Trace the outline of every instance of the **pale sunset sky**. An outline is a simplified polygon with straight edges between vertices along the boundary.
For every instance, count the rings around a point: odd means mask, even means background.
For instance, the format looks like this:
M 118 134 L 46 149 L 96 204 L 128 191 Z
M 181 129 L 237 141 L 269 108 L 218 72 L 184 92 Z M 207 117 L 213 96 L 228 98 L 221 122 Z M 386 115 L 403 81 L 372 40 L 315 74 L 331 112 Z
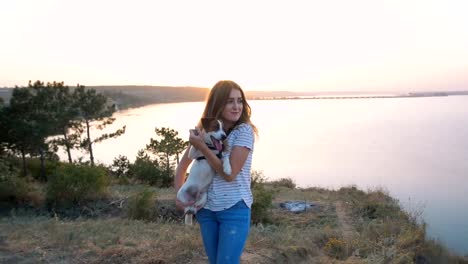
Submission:
M 99 85 L 157 85 L 211 87 L 220 79 L 236 80 L 245 90 L 318 91 L 383 91 L 468 90 L 468 0 L 400 0 L 254 1 L 155 1 L 81 0 L 77 1 L 49 0 L 5 0 L 0 2 L 0 87 L 25 86 L 29 80 L 63 81 L 72 87 L 78 83 L 88 86 Z

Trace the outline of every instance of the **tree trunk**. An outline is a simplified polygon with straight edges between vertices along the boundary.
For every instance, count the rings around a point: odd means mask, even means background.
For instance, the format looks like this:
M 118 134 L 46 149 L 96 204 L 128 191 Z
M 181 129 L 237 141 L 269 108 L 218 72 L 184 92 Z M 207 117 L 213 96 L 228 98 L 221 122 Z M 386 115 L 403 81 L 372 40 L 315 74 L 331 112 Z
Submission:
M 26 176 L 27 174 L 27 169 L 26 165 L 25 152 L 24 148 L 22 148 L 21 151 L 22 160 L 23 164 L 23 176 Z
M 72 163 L 71 151 L 70 147 L 70 143 L 67 136 L 67 130 L 65 127 L 63 130 L 63 134 L 65 141 L 65 145 L 68 156 L 69 163 Z
M 87 132 L 88 148 L 88 150 L 90 154 L 90 158 L 91 166 L 94 166 L 94 158 L 92 148 L 92 142 L 90 136 L 90 129 L 89 120 L 86 120 Z
M 46 181 L 45 164 L 45 162 L 44 151 L 42 147 L 39 150 L 40 155 L 40 159 L 41 163 L 40 170 L 41 179 L 45 181 Z
M 176 153 L 176 157 L 177 165 L 179 164 L 179 153 Z
M 169 160 L 169 155 L 170 154 L 166 153 L 166 161 L 167 159 L 166 170 L 167 176 L 169 179 L 170 174 L 169 176 L 170 172 L 169 174 L 170 167 Z

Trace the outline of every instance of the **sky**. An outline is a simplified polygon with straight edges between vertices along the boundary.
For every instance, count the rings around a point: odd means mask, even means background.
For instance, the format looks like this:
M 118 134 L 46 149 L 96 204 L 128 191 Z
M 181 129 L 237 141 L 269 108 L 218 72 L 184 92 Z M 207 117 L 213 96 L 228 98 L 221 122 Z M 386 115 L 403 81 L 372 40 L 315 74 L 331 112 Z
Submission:
M 373 91 L 378 92 L 443 90 L 468 90 L 468 0 L 400 0 L 254 1 L 202 1 L 78 0 L 2 0 L 0 6 L 0 87 L 25 86 L 29 80 L 63 81 L 72 87 L 78 83 L 88 86 L 99 85 L 155 85 L 212 87 L 218 80 L 227 79 L 236 81 L 246 90 L 293 91 Z

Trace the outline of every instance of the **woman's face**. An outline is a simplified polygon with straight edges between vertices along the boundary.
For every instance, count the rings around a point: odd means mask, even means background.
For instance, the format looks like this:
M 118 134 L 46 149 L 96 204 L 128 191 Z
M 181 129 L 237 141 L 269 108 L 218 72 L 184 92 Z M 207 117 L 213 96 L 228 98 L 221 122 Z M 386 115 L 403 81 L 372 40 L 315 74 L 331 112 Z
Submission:
M 231 90 L 231 91 L 228 99 L 222 113 L 222 118 L 225 123 L 227 126 L 231 126 L 235 124 L 240 118 L 243 110 L 243 99 L 240 90 L 234 89 Z

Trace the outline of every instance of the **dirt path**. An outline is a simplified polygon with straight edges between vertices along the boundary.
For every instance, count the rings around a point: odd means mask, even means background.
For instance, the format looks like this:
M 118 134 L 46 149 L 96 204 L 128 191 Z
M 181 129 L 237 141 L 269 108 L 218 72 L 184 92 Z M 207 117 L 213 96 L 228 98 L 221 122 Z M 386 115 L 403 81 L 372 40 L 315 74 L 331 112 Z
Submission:
M 354 228 L 352 227 L 350 218 L 346 212 L 346 208 L 342 201 L 336 201 L 335 204 L 336 211 L 338 218 L 338 220 L 342 228 L 343 232 L 343 236 L 345 240 L 351 240 L 355 232 L 356 232 Z

